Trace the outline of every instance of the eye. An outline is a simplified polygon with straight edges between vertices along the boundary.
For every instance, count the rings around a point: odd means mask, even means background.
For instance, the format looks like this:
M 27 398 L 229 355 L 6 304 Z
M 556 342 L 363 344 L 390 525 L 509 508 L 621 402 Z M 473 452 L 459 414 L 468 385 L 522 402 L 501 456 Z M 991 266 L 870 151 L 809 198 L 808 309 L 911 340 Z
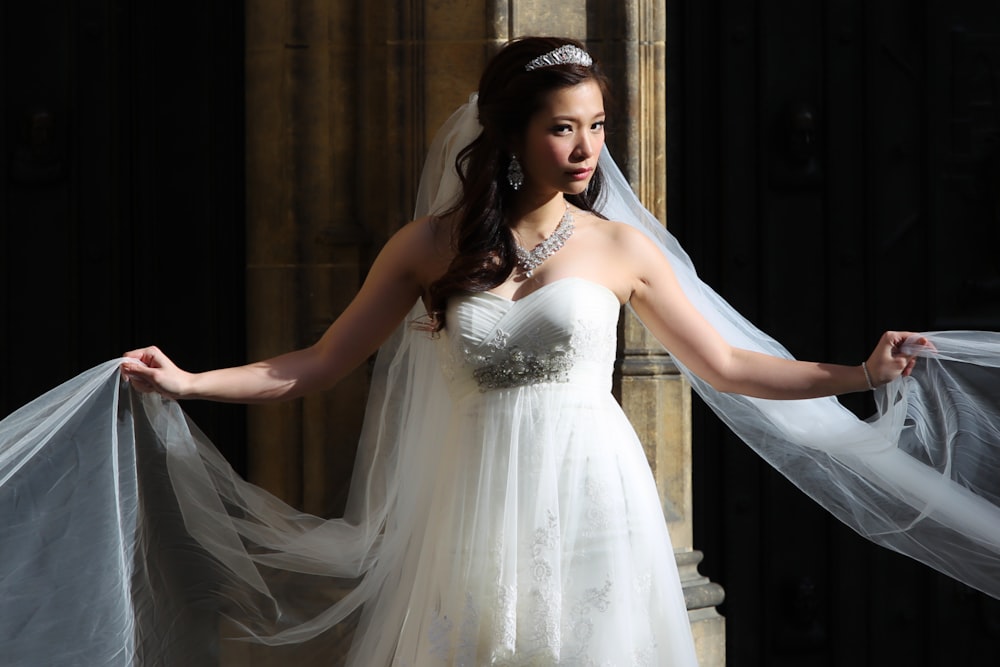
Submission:
M 572 127 L 568 124 L 557 124 L 552 127 L 551 130 L 553 134 L 560 135 L 568 134 L 572 131 Z
M 596 122 L 591 125 L 591 130 L 596 132 L 597 131 L 603 131 L 605 127 L 605 121 L 601 120 Z

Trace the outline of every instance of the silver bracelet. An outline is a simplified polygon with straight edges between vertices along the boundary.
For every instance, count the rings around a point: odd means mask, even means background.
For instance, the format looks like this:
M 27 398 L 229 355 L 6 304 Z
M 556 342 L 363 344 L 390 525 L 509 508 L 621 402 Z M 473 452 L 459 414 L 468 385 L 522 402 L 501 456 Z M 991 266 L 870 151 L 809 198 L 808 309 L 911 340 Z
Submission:
M 872 381 L 871 377 L 867 368 L 866 360 L 861 363 L 861 364 L 865 377 L 868 389 L 874 391 L 876 388 Z

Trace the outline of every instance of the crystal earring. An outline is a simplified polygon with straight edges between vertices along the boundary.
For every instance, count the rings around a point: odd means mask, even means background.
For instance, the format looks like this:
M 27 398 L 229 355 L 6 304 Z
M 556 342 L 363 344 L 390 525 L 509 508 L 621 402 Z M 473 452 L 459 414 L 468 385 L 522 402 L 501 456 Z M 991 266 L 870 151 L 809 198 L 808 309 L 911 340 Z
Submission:
M 519 162 L 516 156 L 512 154 L 507 173 L 507 180 L 511 187 L 516 191 L 523 185 L 524 175 Z

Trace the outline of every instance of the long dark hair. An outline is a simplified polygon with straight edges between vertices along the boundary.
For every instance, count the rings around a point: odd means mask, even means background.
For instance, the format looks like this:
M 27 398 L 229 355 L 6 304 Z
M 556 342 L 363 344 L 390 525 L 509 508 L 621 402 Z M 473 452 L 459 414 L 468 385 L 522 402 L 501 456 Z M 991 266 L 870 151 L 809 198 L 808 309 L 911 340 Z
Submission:
M 511 144 L 523 135 L 532 116 L 541 109 L 550 92 L 589 81 L 596 82 L 606 100 L 608 96 L 608 82 L 595 61 L 591 66 L 570 63 L 526 70 L 527 63 L 564 45 L 584 46 L 575 40 L 549 37 L 524 37 L 509 43 L 490 60 L 481 76 L 478 98 L 479 119 L 483 129 L 479 136 L 459 153 L 455 165 L 462 184 L 461 197 L 456 205 L 439 217 L 455 219 L 452 244 L 455 254 L 446 272 L 429 286 L 428 299 L 432 330 L 444 328 L 447 300 L 457 293 L 486 291 L 504 283 L 516 266 L 515 243 L 508 219 L 514 199 L 514 191 L 507 182 L 506 175 L 511 158 Z M 597 167 L 586 190 L 583 194 L 567 196 L 568 201 L 582 210 L 593 211 L 601 196 L 604 178 Z

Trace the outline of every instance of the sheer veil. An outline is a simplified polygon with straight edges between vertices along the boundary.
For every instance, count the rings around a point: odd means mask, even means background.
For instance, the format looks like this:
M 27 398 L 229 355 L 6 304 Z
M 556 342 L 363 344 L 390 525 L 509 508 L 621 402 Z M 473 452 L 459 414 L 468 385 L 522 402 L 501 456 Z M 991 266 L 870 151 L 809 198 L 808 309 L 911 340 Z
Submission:
M 330 520 L 304 515 L 238 477 L 174 402 L 133 392 L 120 382 L 118 359 L 107 362 L 58 387 L 0 422 L 0 637 L 6 658 L 16 664 L 212 664 L 218 654 L 241 656 L 268 644 L 274 664 L 296 664 L 349 651 L 352 665 L 389 664 L 395 636 L 407 612 L 407 588 L 428 517 L 429 484 L 451 403 L 438 367 L 434 339 L 408 325 L 423 312 L 420 303 L 379 352 L 345 517 Z M 878 414 L 862 422 L 833 399 L 770 401 L 719 393 L 684 369 L 695 390 L 740 437 L 799 487 L 853 529 L 880 544 L 906 554 L 995 597 L 1000 595 L 1000 334 L 978 332 L 927 333 L 933 346 L 915 350 L 922 356 L 913 375 L 877 390 Z M 702 283 L 679 244 L 640 203 L 606 150 L 599 160 L 609 190 L 601 213 L 645 232 L 670 260 L 690 300 L 732 344 L 783 356 L 789 354 Z M 474 96 L 445 123 L 431 147 L 419 188 L 415 216 L 442 211 L 454 202 L 459 191 L 454 157 L 480 132 Z

